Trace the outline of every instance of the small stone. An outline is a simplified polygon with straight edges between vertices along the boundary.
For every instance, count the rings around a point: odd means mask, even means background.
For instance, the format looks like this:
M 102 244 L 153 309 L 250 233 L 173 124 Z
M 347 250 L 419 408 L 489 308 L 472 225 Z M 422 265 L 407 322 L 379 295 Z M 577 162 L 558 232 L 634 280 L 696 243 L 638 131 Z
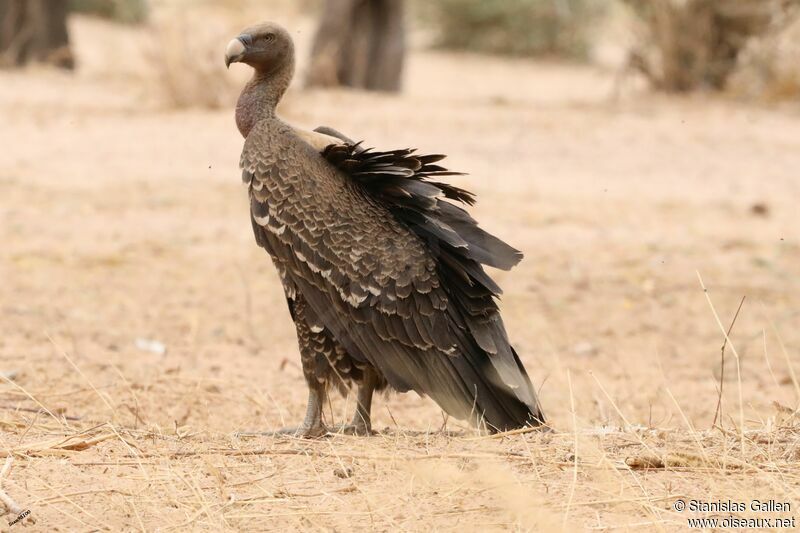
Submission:
M 769 215 L 769 206 L 765 203 L 759 202 L 753 204 L 750 208 L 751 214 L 755 216 L 766 217 Z
M 589 342 L 584 341 L 578 343 L 573 346 L 573 351 L 575 355 L 582 356 L 595 356 L 598 352 L 598 348 Z
M 19 371 L 15 370 L 10 370 L 12 371 L 6 371 L 0 372 L 0 376 L 1 375 L 5 378 L 10 381 L 14 381 L 17 377 L 19 375 Z
M 343 468 L 337 468 L 333 470 L 333 474 L 337 477 L 345 479 L 352 477 L 353 473 L 353 469 L 350 467 Z
M 139 350 L 148 352 L 153 353 L 159 355 L 165 355 L 167 350 L 166 346 L 161 342 L 157 340 L 141 338 L 136 338 L 134 344 Z

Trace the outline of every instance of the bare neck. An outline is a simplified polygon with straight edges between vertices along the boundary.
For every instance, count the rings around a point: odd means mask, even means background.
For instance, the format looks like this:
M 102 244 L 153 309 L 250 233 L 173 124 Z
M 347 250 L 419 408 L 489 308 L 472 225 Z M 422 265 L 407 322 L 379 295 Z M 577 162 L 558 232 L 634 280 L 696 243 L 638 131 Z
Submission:
M 266 72 L 256 69 L 254 75 L 244 88 L 238 100 L 236 110 L 236 125 L 243 137 L 247 136 L 257 122 L 263 119 L 275 117 L 275 109 L 290 84 L 294 71 L 294 60 L 290 59 L 278 67 Z

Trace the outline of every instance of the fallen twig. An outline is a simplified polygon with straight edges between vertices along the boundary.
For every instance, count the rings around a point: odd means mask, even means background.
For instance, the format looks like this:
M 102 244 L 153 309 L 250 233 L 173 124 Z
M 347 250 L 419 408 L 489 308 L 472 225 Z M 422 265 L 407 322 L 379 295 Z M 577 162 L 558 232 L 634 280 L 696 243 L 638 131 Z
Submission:
M 117 435 L 113 432 L 106 432 L 91 438 L 86 438 L 79 434 L 70 436 L 63 438 L 34 443 L 21 447 L 13 448 L 7 451 L 0 452 L 0 456 L 11 457 L 15 455 L 30 455 L 47 454 L 51 452 L 76 451 L 83 451 L 99 443 L 115 438 Z
M 736 470 L 749 469 L 758 470 L 757 468 L 743 461 L 731 457 L 727 457 L 723 459 L 710 460 L 698 454 L 687 452 L 668 452 L 662 455 L 648 453 L 629 457 L 625 459 L 625 464 L 633 470 L 648 469 L 685 468 L 712 467 L 715 469 L 738 469 Z

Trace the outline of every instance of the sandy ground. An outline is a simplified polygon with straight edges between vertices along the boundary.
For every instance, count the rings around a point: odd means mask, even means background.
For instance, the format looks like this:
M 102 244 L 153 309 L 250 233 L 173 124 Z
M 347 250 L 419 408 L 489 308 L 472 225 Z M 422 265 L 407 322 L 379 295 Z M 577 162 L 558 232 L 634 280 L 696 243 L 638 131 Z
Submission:
M 166 109 L 152 100 L 147 80 L 123 69 L 143 58 L 126 57 L 114 71 L 91 53 L 109 28 L 88 20 L 74 27 L 83 68 L 74 76 L 39 68 L 0 74 L 0 370 L 11 375 L 0 383 L 0 442 L 5 455 L 16 457 L 3 487 L 37 522 L 13 531 L 225 530 L 417 530 L 687 529 L 686 517 L 706 514 L 673 511 L 676 499 L 792 502 L 788 512 L 732 513 L 744 517 L 794 517 L 800 504 L 797 406 L 800 399 L 800 214 L 800 108 L 759 108 L 719 98 L 670 99 L 632 91 L 612 102 L 613 73 L 587 67 L 416 51 L 410 56 L 406 90 L 401 96 L 293 90 L 282 109 L 285 119 L 302 126 L 330 125 L 379 147 L 406 147 L 449 154 L 449 166 L 470 173 L 453 181 L 478 193 L 476 215 L 485 226 L 526 253 L 518 269 L 495 273 L 505 291 L 502 307 L 508 330 L 536 385 L 555 431 L 489 438 L 447 419 L 432 401 L 409 394 L 378 398 L 374 411 L 380 435 L 366 439 L 341 436 L 319 441 L 238 437 L 240 431 L 275 428 L 301 419 L 306 393 L 292 327 L 271 262 L 253 241 L 237 166 L 241 145 L 230 106 L 216 111 Z M 743 296 L 745 301 L 728 343 L 721 418 L 713 429 L 724 334 Z M 326 416 L 341 422 L 354 405 L 337 397 Z

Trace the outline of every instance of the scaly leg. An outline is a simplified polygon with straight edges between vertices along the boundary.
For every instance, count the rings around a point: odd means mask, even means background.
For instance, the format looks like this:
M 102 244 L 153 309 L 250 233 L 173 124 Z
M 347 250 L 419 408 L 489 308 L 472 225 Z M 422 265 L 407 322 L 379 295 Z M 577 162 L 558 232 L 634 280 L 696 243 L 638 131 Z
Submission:
M 376 373 L 371 367 L 367 367 L 364 371 L 364 377 L 363 382 L 359 384 L 357 395 L 357 404 L 355 413 L 352 422 L 348 425 L 344 425 L 337 428 L 337 432 L 354 435 L 367 436 L 372 434 L 371 419 L 371 406 L 373 394 L 378 381 Z
M 286 435 L 307 438 L 318 438 L 323 437 L 329 433 L 329 428 L 322 422 L 322 411 L 326 396 L 325 388 L 323 384 L 317 384 L 314 386 L 309 386 L 309 394 L 306 414 L 304 419 L 300 426 L 282 428 L 278 430 L 262 432 L 244 433 L 240 435 L 249 436 L 269 436 Z

